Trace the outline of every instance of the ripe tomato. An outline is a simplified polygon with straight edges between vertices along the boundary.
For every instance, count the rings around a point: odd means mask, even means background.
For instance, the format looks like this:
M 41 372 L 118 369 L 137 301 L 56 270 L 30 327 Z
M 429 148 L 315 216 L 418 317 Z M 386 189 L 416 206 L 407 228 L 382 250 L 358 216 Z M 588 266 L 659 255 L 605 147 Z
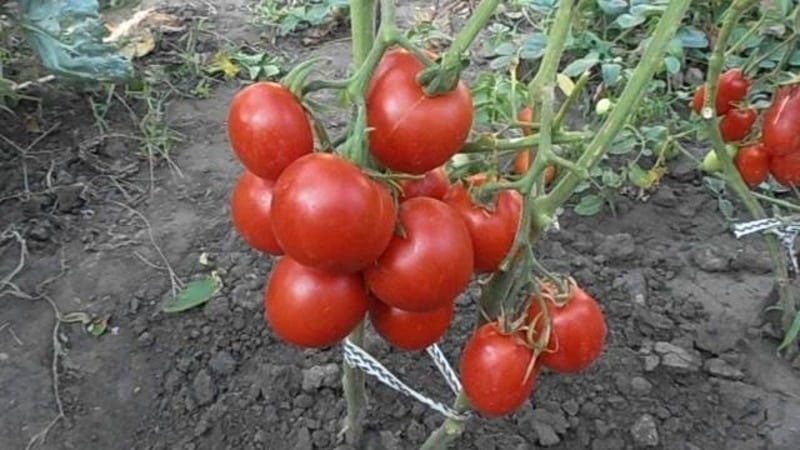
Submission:
M 282 257 L 274 268 L 268 282 L 264 297 L 265 319 L 277 336 L 291 344 L 303 347 L 316 348 L 333 345 L 348 335 L 365 316 L 368 306 L 368 297 L 360 274 L 337 274 L 321 271 L 304 266 L 289 257 Z
M 473 270 L 473 251 L 469 231 L 458 213 L 442 201 L 426 197 L 416 197 L 408 200 L 400 205 L 399 221 L 405 236 L 394 236 L 389 246 L 374 265 L 364 270 L 368 286 L 378 299 L 394 307 L 409 311 L 422 312 L 437 309 L 452 301 L 468 286 Z
M 516 236 L 521 217 L 523 198 L 517 190 L 504 190 L 499 193 L 491 209 L 475 204 L 467 191 L 462 184 L 455 184 L 449 191 L 444 201 L 460 213 L 467 226 L 472 240 L 474 256 L 474 270 L 478 273 L 495 272 L 511 248 Z
M 369 135 L 370 150 L 377 161 L 386 167 L 396 171 L 414 174 L 422 174 L 445 163 L 462 147 L 468 136 L 473 120 L 473 107 L 470 91 L 462 81 L 454 90 L 446 94 L 433 97 L 426 96 L 422 87 L 417 82 L 416 78 L 425 66 L 407 51 L 397 51 L 391 53 L 383 62 L 385 68 L 378 67 L 378 77 L 373 78 L 367 97 L 367 123 L 372 130 Z
M 750 133 L 754 124 L 757 119 L 757 112 L 755 108 L 749 108 L 745 109 L 734 109 L 728 112 L 720 121 L 720 131 L 724 141 L 729 142 L 740 141 L 746 138 Z
M 371 297 L 369 305 L 369 318 L 374 328 L 387 342 L 400 349 L 408 351 L 422 350 L 440 340 L 451 324 L 454 312 L 455 303 L 451 301 L 440 307 L 428 312 L 412 312 L 393 307 Z
M 268 254 L 277 255 L 282 255 L 283 252 L 274 235 L 271 222 L 271 203 L 273 195 L 274 182 L 257 177 L 249 171 L 245 171 L 235 185 L 231 199 L 231 213 L 234 226 L 248 245 L 255 249 Z
M 776 180 L 783 185 L 789 187 L 795 187 L 800 186 L 800 150 L 795 152 L 780 156 L 774 156 L 770 158 L 769 168 L 771 173 Z
M 449 179 L 444 167 L 439 167 L 426 173 L 422 179 L 408 180 L 402 180 L 399 184 L 401 188 L 401 201 L 416 197 L 428 197 L 442 200 L 441 199 L 445 196 L 450 185 Z
M 769 173 L 769 157 L 763 143 L 758 143 L 743 147 L 736 154 L 734 162 L 742 178 L 751 189 L 765 181 Z
M 596 301 L 583 290 L 577 286 L 573 285 L 568 298 L 562 306 L 556 305 L 552 300 L 545 300 L 551 323 L 551 331 L 548 348 L 539 355 L 539 360 L 543 366 L 547 367 L 557 373 L 575 373 L 586 369 L 598 359 L 604 347 L 607 330 L 604 315 Z M 541 307 L 538 300 L 533 299 L 528 311 L 528 316 L 531 321 L 538 317 L 535 324 L 535 329 L 538 334 L 543 332 L 543 319 L 540 315 Z
M 396 212 L 394 201 L 386 188 L 364 175 L 358 167 L 339 157 L 331 154 L 313 153 L 299 159 L 285 170 L 276 182 L 272 207 L 273 230 L 278 241 L 287 254 L 302 264 L 319 269 L 342 273 L 356 272 L 373 263 L 387 247 L 394 231 Z
M 271 82 L 258 82 L 242 89 L 233 97 L 228 114 L 228 135 L 235 154 L 245 167 L 259 177 L 275 180 L 286 167 L 300 157 L 313 151 L 314 139 L 311 125 L 302 106 L 288 89 L 279 84 Z
M 464 392 L 473 408 L 488 417 L 500 417 L 511 413 L 518 409 L 531 394 L 534 389 L 539 370 L 538 363 L 526 380 L 526 375 L 534 355 L 533 351 L 525 345 L 524 338 L 517 334 L 505 335 L 500 333 L 496 323 L 488 323 L 481 326 L 468 341 L 461 356 L 460 369 Z
M 470 188 L 477 188 L 483 186 L 488 180 L 488 175 L 484 172 L 479 173 L 467 176 L 464 180 Z
M 763 132 L 762 140 L 767 150 L 771 156 L 782 156 L 792 153 L 800 152 L 800 85 L 780 87 L 772 104 L 767 110 L 764 117 Z
M 741 69 L 735 68 L 727 71 L 721 75 L 718 84 L 718 93 L 715 105 L 717 115 L 725 115 L 735 107 L 735 103 L 744 100 L 747 95 L 751 82 L 745 78 Z M 706 89 L 705 84 L 698 87 L 692 100 L 692 108 L 694 112 L 699 114 L 705 101 Z

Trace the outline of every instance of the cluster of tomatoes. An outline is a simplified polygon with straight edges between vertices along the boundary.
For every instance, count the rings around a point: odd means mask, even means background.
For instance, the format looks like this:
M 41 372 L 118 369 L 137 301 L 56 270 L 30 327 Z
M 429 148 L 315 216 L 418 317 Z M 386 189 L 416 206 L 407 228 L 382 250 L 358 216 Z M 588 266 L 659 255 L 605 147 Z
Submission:
M 772 103 L 764 113 L 760 136 L 751 139 L 739 148 L 735 156 L 735 164 L 743 179 L 750 188 L 755 188 L 766 180 L 770 174 L 781 184 L 790 187 L 800 185 L 800 85 L 782 86 L 777 91 Z M 739 68 L 733 68 L 723 73 L 720 77 L 718 85 L 718 94 L 714 103 L 716 114 L 722 117 L 719 125 L 721 134 L 725 142 L 736 142 L 743 141 L 751 136 L 759 115 L 755 108 L 736 106 L 746 100 L 751 83 Z M 705 86 L 700 86 L 695 93 L 692 102 L 692 108 L 696 113 L 700 113 L 705 100 Z
M 443 166 L 463 147 L 473 123 L 473 105 L 469 90 L 462 82 L 448 94 L 428 97 L 416 80 L 424 65 L 406 50 L 392 49 L 385 54 L 371 79 L 366 96 L 369 153 L 386 173 L 376 178 L 355 163 L 335 153 L 314 150 L 314 136 L 309 116 L 300 101 L 280 83 L 262 82 L 245 87 L 233 97 L 228 116 L 228 132 L 233 151 L 245 168 L 232 193 L 231 210 L 234 226 L 251 247 L 279 258 L 269 277 L 264 295 L 265 319 L 276 335 L 288 343 L 307 348 L 327 347 L 343 340 L 367 316 L 378 334 L 396 348 L 408 351 L 422 350 L 440 340 L 453 320 L 455 299 L 466 289 L 474 274 L 496 272 L 513 245 L 521 219 L 523 197 L 517 190 L 499 190 L 488 206 L 475 199 L 472 189 L 476 183 L 451 183 Z M 512 332 L 503 332 L 498 321 L 481 327 L 466 346 L 461 365 L 466 393 L 475 408 L 489 415 L 506 414 L 520 405 L 507 400 L 511 392 L 530 394 L 538 368 L 531 339 L 534 321 Z M 562 301 L 547 316 L 552 318 L 552 342 L 557 342 L 561 350 L 590 351 L 592 361 L 602 347 L 606 327 L 595 301 L 577 289 L 571 302 Z M 602 322 L 602 336 L 588 347 L 577 340 L 587 298 Z M 559 351 L 547 351 L 540 361 L 553 360 L 552 367 L 576 370 L 575 360 L 559 363 Z M 559 312 L 572 309 L 572 319 L 559 326 Z M 519 363 L 529 368 L 522 373 L 514 372 Z M 531 317 L 541 318 L 542 314 L 532 310 Z M 507 345 L 510 352 L 494 351 Z

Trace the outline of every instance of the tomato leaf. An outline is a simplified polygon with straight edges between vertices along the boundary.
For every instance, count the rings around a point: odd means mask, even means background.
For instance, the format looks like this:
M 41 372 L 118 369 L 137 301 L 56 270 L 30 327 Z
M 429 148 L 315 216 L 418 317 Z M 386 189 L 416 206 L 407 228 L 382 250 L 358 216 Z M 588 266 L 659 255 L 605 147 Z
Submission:
M 214 272 L 201 279 L 195 280 L 187 284 L 182 291 L 163 306 L 163 310 L 168 313 L 181 312 L 206 303 L 217 293 L 222 286 L 222 281 L 216 272 Z
M 613 63 L 604 63 L 601 67 L 602 76 L 603 78 L 603 83 L 608 86 L 612 86 L 615 85 L 619 78 L 623 67 L 619 64 Z
M 779 352 L 784 349 L 793 343 L 797 338 L 800 333 L 800 312 L 795 314 L 794 319 L 790 328 L 786 334 L 781 344 L 778 349 Z
M 602 210 L 604 204 L 604 200 L 601 196 L 594 194 L 589 194 L 581 198 L 580 202 L 576 205 L 574 209 L 575 213 L 584 216 L 590 216 L 594 215 L 598 213 Z
M 617 17 L 614 23 L 623 29 L 633 28 L 641 24 L 646 21 L 646 17 L 642 16 L 636 16 L 628 13 L 624 13 Z

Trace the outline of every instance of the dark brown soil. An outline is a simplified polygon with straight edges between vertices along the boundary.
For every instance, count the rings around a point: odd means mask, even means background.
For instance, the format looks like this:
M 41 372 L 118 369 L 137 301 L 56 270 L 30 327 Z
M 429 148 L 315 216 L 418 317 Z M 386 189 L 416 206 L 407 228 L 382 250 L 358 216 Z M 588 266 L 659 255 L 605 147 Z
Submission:
M 28 247 L 23 267 L 10 281 L 34 298 L 5 295 L 9 286 L 0 290 L 0 449 L 21 449 L 57 416 L 52 373 L 54 350 L 64 416 L 33 449 L 345 449 L 337 438 L 345 409 L 340 382 L 341 347 L 305 352 L 279 342 L 264 323 L 260 301 L 272 261 L 248 249 L 232 229 L 226 200 L 241 168 L 228 148 L 224 122 L 227 105 L 237 86 L 230 84 L 217 89 L 211 99 L 172 101 L 168 119 L 186 137 L 174 156 L 181 174 L 164 165 L 155 168 L 151 187 L 150 167 L 132 139 L 99 136 L 86 95 L 72 93 L 57 85 L 45 88 L 41 111 L 23 104 L 14 117 L 0 111 L 0 133 L 28 153 L 0 141 L 0 281 L 21 261 L 18 234 Z M 456 449 L 523 449 L 544 446 L 563 449 L 793 449 L 800 438 L 800 379 L 789 363 L 775 356 L 776 342 L 758 317 L 771 287 L 770 266 L 758 236 L 736 241 L 726 228 L 713 199 L 688 161 L 678 160 L 663 185 L 648 201 L 620 200 L 616 218 L 607 213 L 586 219 L 564 213 L 560 230 L 549 234 L 538 249 L 551 268 L 569 272 L 601 302 L 609 322 L 608 346 L 601 360 L 588 372 L 568 377 L 543 374 L 529 406 L 503 420 L 472 419 Z M 371 380 L 366 449 L 415 449 L 443 418 L 421 405 Z M 411 385 L 447 403 L 453 398 L 424 354 L 394 352 L 370 331 L 366 348 Z M 223 291 L 203 307 L 181 314 L 164 314 L 160 306 L 172 294 L 165 259 L 184 282 L 216 270 L 224 281 Z M 255 45 L 257 33 L 238 1 L 217 3 L 214 29 Z M 458 317 L 440 346 L 454 364 L 472 327 L 476 288 L 458 300 Z M 331 59 L 328 72 L 343 74 L 349 61 L 348 41 L 336 41 L 307 48 L 287 40 L 276 47 L 295 60 L 315 53 Z M 90 336 L 79 323 L 61 323 L 54 336 L 55 315 L 47 298 L 65 315 L 75 310 L 110 319 L 110 332 L 98 338 Z M 133 133 L 125 111 L 110 114 L 113 133 Z M 32 118 L 42 131 L 27 130 Z

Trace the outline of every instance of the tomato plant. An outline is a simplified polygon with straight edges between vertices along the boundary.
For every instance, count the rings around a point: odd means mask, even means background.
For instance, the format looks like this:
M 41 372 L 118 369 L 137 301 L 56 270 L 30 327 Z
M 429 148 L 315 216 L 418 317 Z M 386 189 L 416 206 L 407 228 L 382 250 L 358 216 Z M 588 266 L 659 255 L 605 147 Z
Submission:
M 426 197 L 416 197 L 408 200 L 400 205 L 399 222 L 402 232 L 393 237 L 391 243 L 375 264 L 365 270 L 365 278 L 370 289 L 377 298 L 390 305 L 408 311 L 423 312 L 437 309 L 454 300 L 468 285 L 473 269 L 473 251 L 469 231 L 458 213 L 442 201 Z
M 527 398 L 532 394 L 539 371 L 538 365 L 530 366 L 534 359 L 534 353 L 527 345 L 523 335 L 519 333 L 504 334 L 498 328 L 498 323 L 491 322 L 481 326 L 467 342 L 461 355 L 460 370 L 465 393 L 472 407 L 487 417 L 499 417 L 509 414 L 518 409 Z
M 763 144 L 759 142 L 754 144 L 742 147 L 736 155 L 734 162 L 741 176 L 745 182 L 750 188 L 754 188 L 764 182 L 767 178 L 769 174 L 769 156 Z
M 273 270 L 269 279 L 264 299 L 266 321 L 278 337 L 296 346 L 315 348 L 333 345 L 347 336 L 365 316 L 368 306 L 368 298 L 361 276 L 357 274 L 335 274 L 306 267 L 289 257 L 283 257 Z
M 539 356 L 540 364 L 558 373 L 575 373 L 586 369 L 596 361 L 604 348 L 607 331 L 605 317 L 597 302 L 582 289 L 573 283 L 564 299 L 556 299 L 552 293 L 552 287 L 544 290 L 544 293 L 532 299 L 528 312 L 528 317 L 537 333 L 545 333 L 549 327 L 550 333 L 547 337 L 548 345 Z M 546 314 L 542 312 L 545 304 Z
M 424 312 L 417 312 L 407 311 L 394 307 L 372 298 L 369 305 L 369 318 L 377 333 L 393 346 L 406 351 L 422 350 L 439 341 L 449 327 L 453 318 L 455 303 L 451 301 L 436 309 Z
M 239 91 L 232 99 L 228 114 L 228 135 L 235 154 L 246 168 L 257 176 L 272 180 L 276 179 L 285 168 L 298 158 L 313 151 L 314 139 L 311 125 L 302 106 L 290 91 L 280 84 L 272 82 L 258 82 Z
M 299 159 L 285 170 L 276 182 L 272 204 L 273 228 L 276 238 L 287 255 L 303 264 L 320 269 L 344 273 L 357 272 L 372 264 L 388 246 L 395 226 L 396 208 L 387 188 L 369 178 L 356 166 L 340 157 L 331 154 L 313 153 Z
M 472 240 L 474 259 L 475 272 L 483 273 L 496 271 L 509 252 L 515 239 L 520 222 L 522 206 L 522 196 L 517 190 L 502 190 L 497 196 L 494 205 L 490 208 L 475 204 L 463 184 L 455 184 L 448 193 L 444 200 L 457 211 L 464 220 Z
M 398 50 L 384 61 L 385 69 L 377 68 L 379 75 L 370 87 L 366 100 L 368 125 L 372 130 L 369 135 L 369 148 L 376 160 L 389 169 L 412 174 L 422 174 L 444 164 L 463 146 L 469 134 L 473 119 L 473 107 L 469 89 L 461 81 L 453 91 L 437 96 L 428 96 L 418 82 L 417 77 L 425 66 L 409 52 Z
M 271 207 L 274 186 L 274 182 L 257 177 L 249 171 L 245 171 L 240 177 L 234 188 L 230 204 L 233 224 L 244 240 L 253 248 L 268 254 L 277 255 L 282 255 L 283 251 L 277 241 L 272 230 Z

